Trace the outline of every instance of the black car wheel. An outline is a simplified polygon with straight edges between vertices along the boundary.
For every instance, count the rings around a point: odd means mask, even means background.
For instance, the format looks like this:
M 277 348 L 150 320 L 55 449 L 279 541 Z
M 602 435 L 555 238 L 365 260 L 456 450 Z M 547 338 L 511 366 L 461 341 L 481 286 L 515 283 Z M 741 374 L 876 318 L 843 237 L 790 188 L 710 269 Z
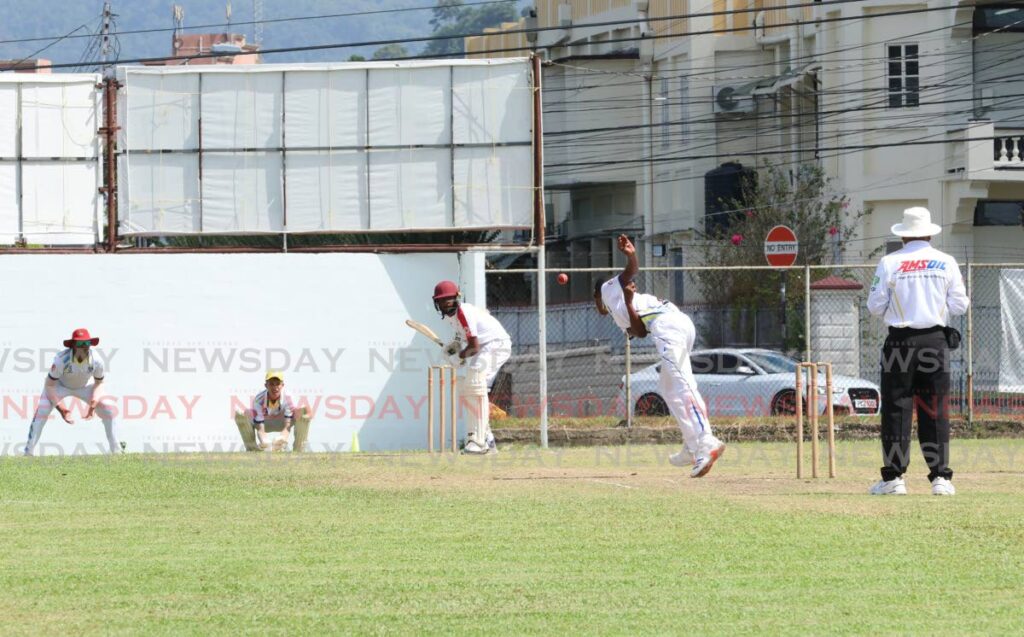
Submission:
M 796 411 L 796 395 L 795 390 L 790 389 L 781 391 L 773 397 L 771 405 L 771 414 L 774 416 L 780 416 L 795 415 Z
M 669 416 L 669 411 L 667 405 L 662 397 L 655 393 L 649 393 L 643 395 L 636 401 L 635 414 L 639 416 Z

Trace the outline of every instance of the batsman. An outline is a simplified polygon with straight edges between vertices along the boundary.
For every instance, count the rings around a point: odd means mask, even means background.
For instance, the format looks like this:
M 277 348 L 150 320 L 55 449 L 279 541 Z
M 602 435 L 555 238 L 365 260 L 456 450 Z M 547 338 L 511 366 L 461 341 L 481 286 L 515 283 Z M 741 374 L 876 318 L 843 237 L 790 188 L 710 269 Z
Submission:
M 445 346 L 445 354 L 453 358 L 457 357 L 458 365 L 466 365 L 466 372 L 458 381 L 459 395 L 471 406 L 466 410 L 467 438 L 463 449 L 464 453 L 480 455 L 497 452 L 495 440 L 490 428 L 490 403 L 488 395 L 498 372 L 511 355 L 511 338 L 499 321 L 486 310 L 462 301 L 460 290 L 455 282 L 445 280 L 438 283 L 434 289 L 433 299 L 435 307 L 455 331 L 455 339 Z

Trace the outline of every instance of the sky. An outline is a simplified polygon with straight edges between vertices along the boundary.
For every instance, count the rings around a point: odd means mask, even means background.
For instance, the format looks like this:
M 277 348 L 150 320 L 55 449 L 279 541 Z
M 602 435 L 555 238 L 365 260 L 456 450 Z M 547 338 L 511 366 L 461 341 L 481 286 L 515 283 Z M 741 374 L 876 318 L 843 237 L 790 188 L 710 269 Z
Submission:
M 295 46 L 360 42 L 430 36 L 430 8 L 437 0 L 263 0 L 264 20 L 317 16 L 334 16 L 264 24 L 263 48 L 281 48 Z M 101 22 L 104 0 L 0 0 L 3 18 L 0 22 L 0 59 L 47 58 L 58 64 L 95 60 L 98 56 L 94 46 Z M 187 32 L 222 32 L 226 30 L 226 0 L 111 0 L 118 32 L 157 29 L 147 33 L 121 33 L 116 40 L 120 59 L 164 56 L 170 53 L 173 20 L 171 6 L 176 3 L 185 7 L 184 24 Z M 295 62 L 345 60 L 352 54 L 371 55 L 377 45 L 306 52 L 295 52 L 265 56 L 265 62 Z M 232 0 L 230 31 L 243 33 L 251 40 L 253 32 L 251 21 L 253 17 L 253 0 Z M 426 9 L 398 13 L 338 16 L 379 10 L 418 7 Z M 410 44 L 409 50 L 417 53 L 423 44 Z M 515 0 L 519 8 L 533 2 Z M 19 41 L 27 38 L 49 38 L 41 41 Z

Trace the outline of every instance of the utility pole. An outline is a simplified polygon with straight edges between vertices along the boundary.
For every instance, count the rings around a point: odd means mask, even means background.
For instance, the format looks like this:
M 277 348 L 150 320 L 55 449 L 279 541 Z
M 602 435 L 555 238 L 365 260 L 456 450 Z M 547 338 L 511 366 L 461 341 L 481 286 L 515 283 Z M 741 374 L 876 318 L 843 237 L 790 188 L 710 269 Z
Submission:
M 110 76 L 111 70 L 109 63 L 109 57 L 112 50 L 110 35 L 110 29 L 113 16 L 111 2 L 104 2 L 103 13 L 103 18 L 101 34 L 101 68 L 104 76 Z

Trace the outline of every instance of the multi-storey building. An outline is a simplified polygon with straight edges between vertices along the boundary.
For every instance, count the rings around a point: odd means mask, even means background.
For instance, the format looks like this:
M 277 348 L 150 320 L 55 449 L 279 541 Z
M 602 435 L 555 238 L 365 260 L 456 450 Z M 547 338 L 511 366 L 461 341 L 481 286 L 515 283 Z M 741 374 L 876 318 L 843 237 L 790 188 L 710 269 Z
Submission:
M 908 205 L 927 205 L 946 230 L 936 245 L 972 259 L 1001 260 L 1024 257 L 1020 210 L 1024 197 L 1022 150 L 1024 81 L 1013 65 L 1024 38 L 1024 6 L 995 4 L 980 6 L 954 0 L 912 3 L 875 0 L 818 3 L 776 0 L 536 0 L 534 15 L 465 42 L 468 56 L 523 55 L 533 48 L 547 60 L 544 80 L 546 190 L 553 241 L 549 263 L 598 267 L 611 263 L 612 237 L 622 230 L 640 235 L 644 262 L 656 265 L 693 264 L 690 247 L 721 214 L 710 185 L 716 170 L 731 161 L 752 168 L 769 161 L 786 168 L 817 161 L 851 199 L 851 209 L 868 210 L 845 258 L 862 262 L 890 245 L 889 229 Z M 587 293 L 583 280 L 573 296 Z M 1014 223 L 1011 233 L 998 226 Z

